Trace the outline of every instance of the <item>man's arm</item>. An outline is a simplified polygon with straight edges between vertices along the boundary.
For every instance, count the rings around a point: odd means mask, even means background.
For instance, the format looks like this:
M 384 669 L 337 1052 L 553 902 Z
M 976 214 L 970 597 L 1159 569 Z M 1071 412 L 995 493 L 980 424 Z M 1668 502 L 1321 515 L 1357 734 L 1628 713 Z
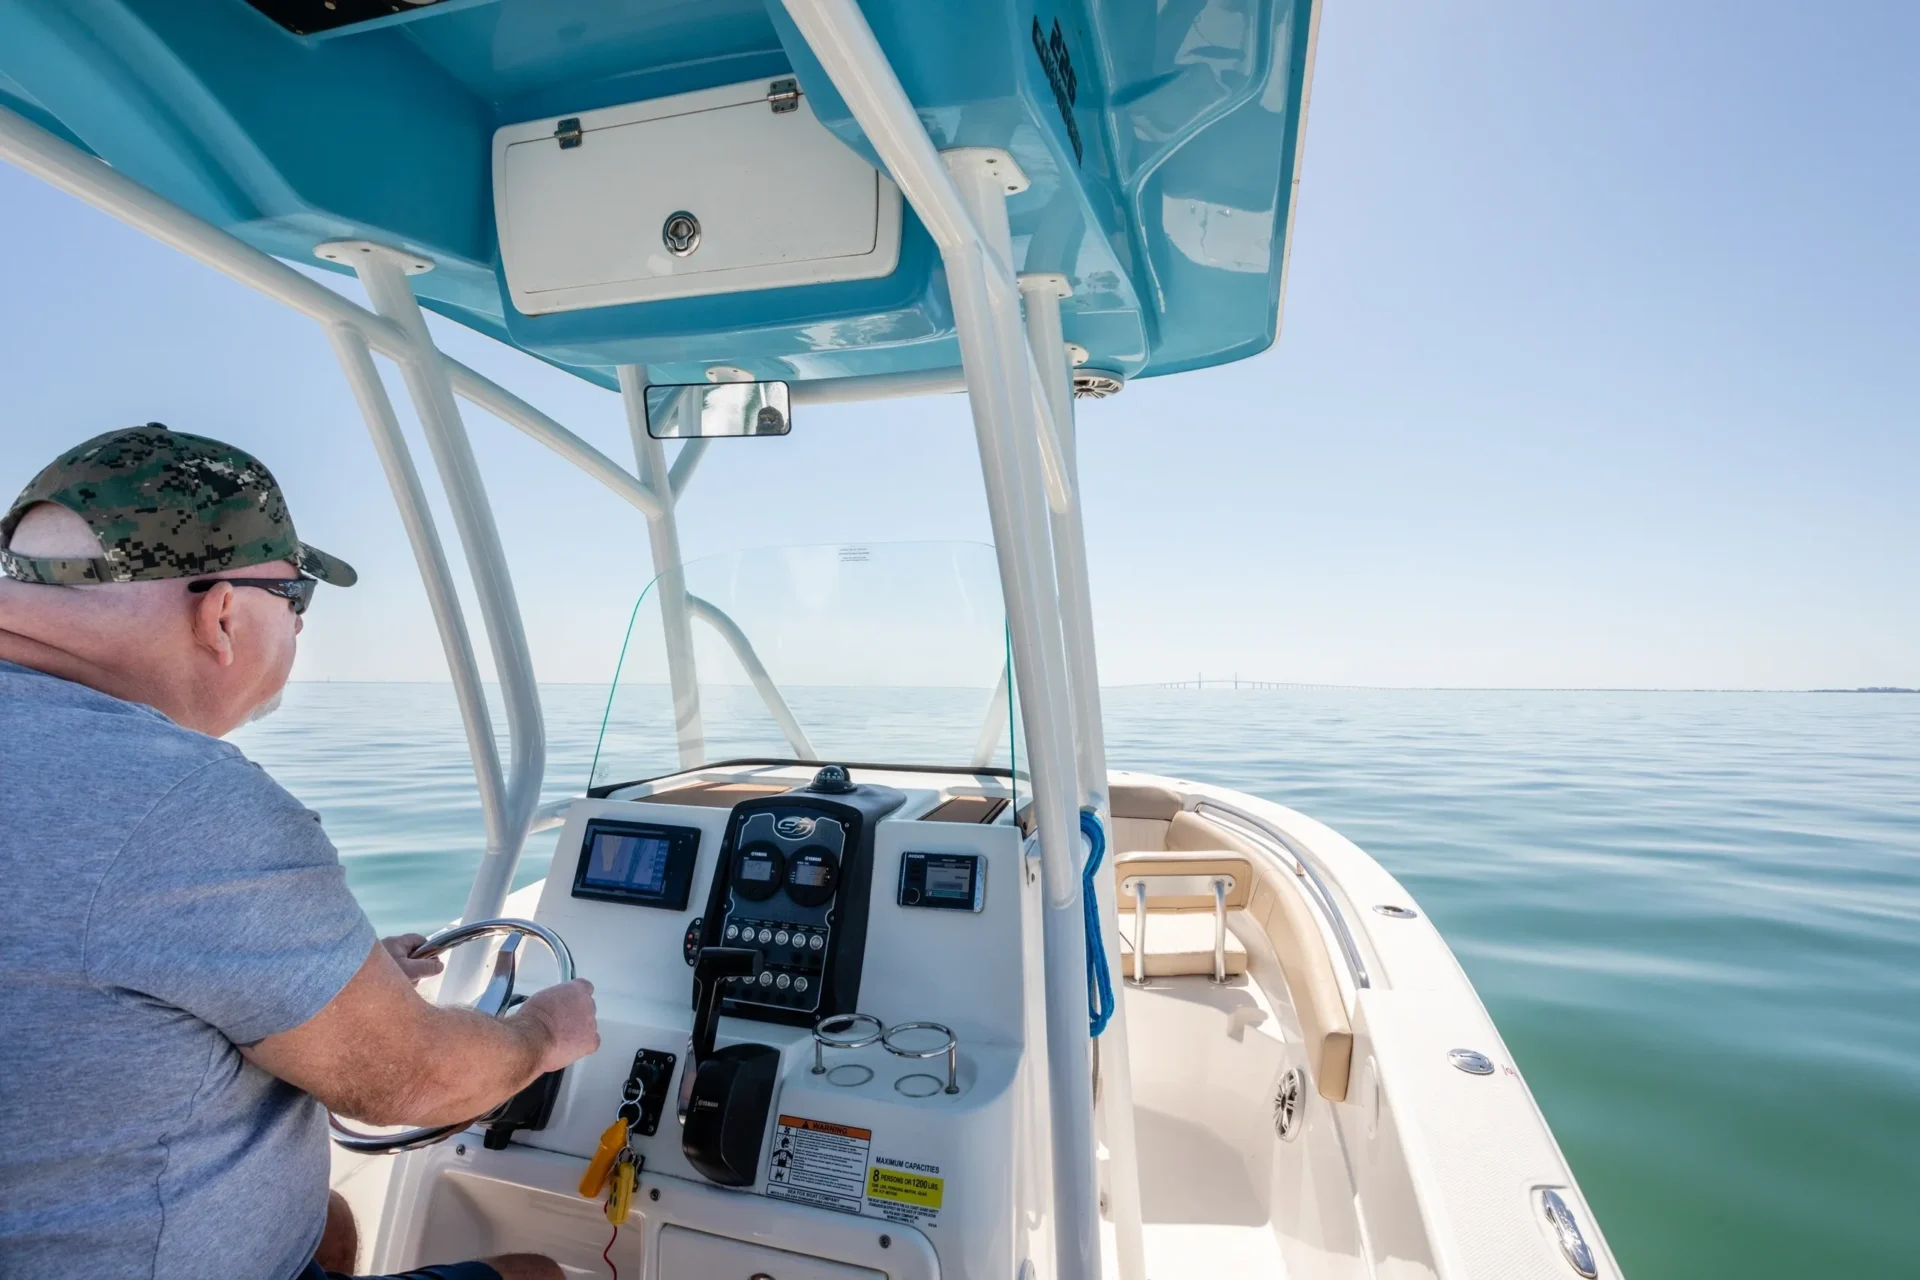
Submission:
M 581 979 L 545 989 L 501 1019 L 462 1009 L 441 1009 L 419 997 L 384 945 L 375 944 L 356 974 L 334 998 L 306 1022 L 240 1050 L 251 1062 L 313 1095 L 337 1113 L 373 1124 L 437 1125 L 461 1122 L 479 1116 L 538 1077 L 594 1052 L 599 1043 L 591 984 Z

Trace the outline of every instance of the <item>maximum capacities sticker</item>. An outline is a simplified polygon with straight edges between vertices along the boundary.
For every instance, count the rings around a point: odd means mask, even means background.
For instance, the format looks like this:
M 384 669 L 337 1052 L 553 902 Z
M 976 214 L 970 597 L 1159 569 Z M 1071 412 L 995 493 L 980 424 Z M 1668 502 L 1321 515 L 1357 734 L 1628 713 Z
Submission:
M 944 1179 L 938 1165 L 883 1156 L 872 1157 L 867 1175 L 866 1193 L 867 1205 L 892 1221 L 927 1227 L 936 1226 L 944 1195 Z
M 769 1153 L 765 1194 L 855 1214 L 862 1212 L 872 1131 L 796 1116 L 780 1115 Z

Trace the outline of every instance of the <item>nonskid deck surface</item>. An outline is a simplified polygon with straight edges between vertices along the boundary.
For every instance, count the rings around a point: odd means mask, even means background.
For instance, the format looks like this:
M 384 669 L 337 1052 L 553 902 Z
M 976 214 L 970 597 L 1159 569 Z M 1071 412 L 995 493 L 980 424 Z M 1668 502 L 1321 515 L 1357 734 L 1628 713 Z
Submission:
M 1248 979 L 1218 988 L 1202 977 L 1155 979 L 1151 986 L 1125 988 L 1134 1079 L 1146 1273 L 1150 1280 L 1222 1277 L 1284 1277 L 1286 1268 L 1273 1221 L 1272 1131 L 1265 1112 L 1266 1076 L 1278 1073 L 1283 1046 L 1267 995 Z M 1118 1277 L 1113 1236 L 1109 1230 L 1103 1258 L 1105 1275 Z

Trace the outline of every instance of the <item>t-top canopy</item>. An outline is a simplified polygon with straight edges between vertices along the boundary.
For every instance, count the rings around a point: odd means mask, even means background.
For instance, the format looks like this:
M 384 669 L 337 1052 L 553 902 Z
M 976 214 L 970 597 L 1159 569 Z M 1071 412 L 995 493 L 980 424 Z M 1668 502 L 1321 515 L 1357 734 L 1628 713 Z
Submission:
M 912 208 L 876 168 L 877 156 L 779 0 L 199 0 L 21 0 L 0 7 L 0 103 L 104 158 L 118 170 L 268 253 L 312 265 L 316 245 L 349 236 L 391 243 L 436 264 L 413 284 L 430 309 L 607 386 L 616 364 L 644 364 L 657 382 L 698 382 L 715 366 L 785 381 L 955 368 L 961 361 L 940 256 Z M 1135 0 L 1041 0 L 1037 7 L 864 0 L 866 20 L 937 148 L 992 147 L 1009 153 L 1014 270 L 1065 276 L 1064 335 L 1092 370 L 1130 379 L 1226 363 L 1260 352 L 1275 339 L 1311 57 L 1313 1 L 1139 3 Z

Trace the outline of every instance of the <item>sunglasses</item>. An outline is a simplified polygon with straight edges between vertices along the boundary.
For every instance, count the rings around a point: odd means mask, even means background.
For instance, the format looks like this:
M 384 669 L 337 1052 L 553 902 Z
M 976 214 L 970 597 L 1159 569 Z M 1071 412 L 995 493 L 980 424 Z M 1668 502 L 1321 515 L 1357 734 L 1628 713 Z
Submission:
M 283 580 L 260 578 L 201 579 L 188 584 L 189 593 L 202 594 L 221 584 L 237 587 L 254 587 L 289 601 L 292 612 L 297 616 L 305 613 L 315 593 L 319 581 L 309 578 Z

